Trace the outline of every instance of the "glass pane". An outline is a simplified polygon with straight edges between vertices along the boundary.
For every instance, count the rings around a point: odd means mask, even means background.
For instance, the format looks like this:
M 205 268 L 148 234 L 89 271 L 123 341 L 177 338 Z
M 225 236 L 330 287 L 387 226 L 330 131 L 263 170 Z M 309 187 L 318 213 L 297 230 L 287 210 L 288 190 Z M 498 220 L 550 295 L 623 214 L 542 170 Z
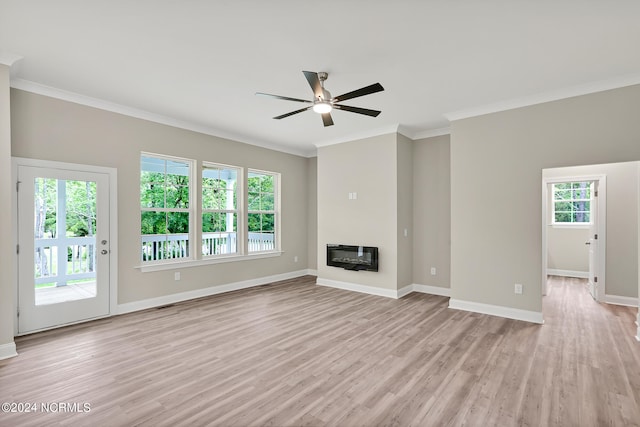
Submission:
M 555 205 L 555 211 L 571 211 L 572 209 L 572 204 L 569 202 L 556 202 Z
M 571 213 L 569 212 L 556 212 L 555 215 L 555 222 L 559 223 L 564 222 L 571 222 Z
M 75 237 L 94 236 L 96 232 L 96 183 L 87 181 L 66 181 L 66 237 Z
M 189 186 L 173 185 L 168 185 L 166 191 L 166 208 L 180 208 L 185 209 L 189 207 Z
M 251 210 L 260 210 L 260 194 L 258 193 L 249 193 L 248 196 L 248 209 Z
M 554 200 L 570 200 L 571 198 L 571 191 L 569 190 L 556 190 L 554 193 Z
M 271 192 L 271 194 L 274 190 L 273 186 L 274 182 L 274 177 L 271 175 L 262 175 L 261 184 L 261 192 L 266 193 Z
M 170 160 L 166 160 L 166 166 L 167 182 L 182 185 L 189 185 L 189 163 L 178 161 Z
M 275 216 L 274 214 L 261 214 L 262 229 L 263 233 L 265 231 L 274 232 L 275 228 L 274 224 Z
M 169 212 L 166 214 L 167 218 L 167 233 L 174 234 L 188 234 L 189 230 L 189 212 Z
M 248 181 L 247 185 L 248 189 L 248 192 L 253 193 L 259 193 L 261 188 L 261 175 L 257 174 L 253 172 L 249 172 L 248 175 Z
M 220 194 L 220 190 L 209 187 L 207 188 L 203 188 L 203 192 L 202 199 L 203 209 L 224 209 L 221 199 Z
M 146 235 L 163 234 L 167 233 L 167 229 L 166 220 L 167 222 L 166 214 L 162 212 L 145 211 L 141 213 L 141 234 Z
M 261 210 L 272 211 L 274 210 L 274 196 L 271 192 L 271 194 L 267 193 L 268 194 L 263 194 L 261 198 Z
M 55 238 L 57 234 L 57 220 L 58 180 L 54 179 L 40 178 L 35 178 L 34 183 L 34 237 L 37 239 L 46 239 Z
M 227 190 L 225 196 L 226 197 L 225 202 L 225 209 L 229 210 L 233 210 L 237 209 L 237 201 L 235 196 L 236 192 L 233 190 Z
M 141 181 L 140 185 L 140 189 L 141 207 L 157 207 L 161 208 L 165 207 L 165 202 L 164 183 L 159 183 L 145 182 Z
M 248 214 L 248 228 L 249 232 L 259 232 L 262 230 L 261 219 L 261 214 Z
M 221 216 L 224 214 L 216 213 L 204 213 L 202 216 L 202 231 L 206 233 L 211 232 L 217 232 L 224 231 L 224 227 L 223 222 L 224 218 Z
M 96 254 L 95 239 L 97 223 L 96 211 L 97 187 L 96 183 L 91 181 L 63 180 L 35 178 L 34 257 L 34 267 L 35 305 L 40 306 L 96 297 Z

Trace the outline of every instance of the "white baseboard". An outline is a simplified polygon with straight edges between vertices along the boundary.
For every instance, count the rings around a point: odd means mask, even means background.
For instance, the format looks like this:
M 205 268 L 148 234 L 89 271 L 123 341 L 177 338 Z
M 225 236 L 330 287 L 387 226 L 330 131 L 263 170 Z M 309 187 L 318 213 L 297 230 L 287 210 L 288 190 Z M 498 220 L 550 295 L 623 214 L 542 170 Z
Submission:
M 447 297 L 451 297 L 451 289 L 449 288 L 436 286 L 417 284 L 412 284 L 413 291 L 416 292 L 435 295 Z
M 373 295 L 397 299 L 399 290 L 387 289 L 364 285 L 321 278 L 317 278 L 316 283 L 318 285 L 357 292 Z
M 537 312 L 501 306 L 492 305 L 455 299 L 451 298 L 449 302 L 449 308 L 473 312 L 485 314 L 512 319 L 525 321 L 533 323 L 544 324 L 542 312 Z
M 412 284 L 410 285 L 408 285 L 398 290 L 396 294 L 396 299 L 398 299 L 402 298 L 407 295 L 413 292 L 414 292 L 414 285 Z
M 335 288 L 386 297 L 397 299 L 401 298 L 413 292 L 437 295 L 441 296 L 450 297 L 450 290 L 451 289 L 427 285 L 414 284 L 408 285 L 398 290 L 386 289 L 370 286 L 321 278 L 318 278 L 316 284 Z
M 17 356 L 18 354 L 16 349 L 15 342 L 0 345 L 0 360 L 1 360 Z
M 568 277 L 583 278 L 588 279 L 589 275 L 589 271 L 574 271 L 570 270 L 552 269 L 547 269 L 547 275 L 559 276 L 564 277 Z
M 237 282 L 189 291 L 143 300 L 120 304 L 117 306 L 115 314 L 122 314 L 166 305 L 184 301 L 213 295 L 267 284 L 283 280 L 304 276 L 309 274 L 308 270 L 300 270 L 292 272 L 269 276 Z
M 638 307 L 639 302 L 638 298 L 632 297 L 628 297 L 613 295 L 605 295 L 604 303 L 619 305 L 623 306 Z
M 318 271 L 315 269 L 307 269 L 306 272 L 307 270 L 307 275 L 317 276 L 318 275 Z

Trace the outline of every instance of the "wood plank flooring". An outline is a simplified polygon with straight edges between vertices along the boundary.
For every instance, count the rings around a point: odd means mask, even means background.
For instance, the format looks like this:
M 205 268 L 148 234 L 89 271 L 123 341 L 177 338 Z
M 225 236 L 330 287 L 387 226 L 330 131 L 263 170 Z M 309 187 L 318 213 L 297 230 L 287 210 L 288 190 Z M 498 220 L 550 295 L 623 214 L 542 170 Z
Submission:
M 634 339 L 636 309 L 596 303 L 588 296 L 583 280 L 553 278 L 550 295 L 544 298 L 545 326 L 449 309 L 447 298 L 415 293 L 398 300 L 361 294 L 314 285 L 314 276 L 296 279 L 17 338 L 18 357 L 0 362 L 0 402 L 26 402 L 38 405 L 32 413 L 0 413 L 0 426 L 84 425 L 103 426 L 453 426 L 611 426 L 640 425 L 640 344 Z M 80 403 L 74 410 L 85 410 L 84 403 L 90 404 L 90 412 L 44 411 L 42 404 Z

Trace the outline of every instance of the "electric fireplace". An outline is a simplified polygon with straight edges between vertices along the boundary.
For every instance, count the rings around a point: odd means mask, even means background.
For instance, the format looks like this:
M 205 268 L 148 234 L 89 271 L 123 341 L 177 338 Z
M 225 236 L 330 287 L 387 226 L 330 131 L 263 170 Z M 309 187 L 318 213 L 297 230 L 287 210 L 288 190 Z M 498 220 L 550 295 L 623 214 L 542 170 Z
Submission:
M 334 244 L 327 244 L 327 265 L 357 271 L 361 270 L 378 272 L 378 248 L 374 247 L 350 245 Z

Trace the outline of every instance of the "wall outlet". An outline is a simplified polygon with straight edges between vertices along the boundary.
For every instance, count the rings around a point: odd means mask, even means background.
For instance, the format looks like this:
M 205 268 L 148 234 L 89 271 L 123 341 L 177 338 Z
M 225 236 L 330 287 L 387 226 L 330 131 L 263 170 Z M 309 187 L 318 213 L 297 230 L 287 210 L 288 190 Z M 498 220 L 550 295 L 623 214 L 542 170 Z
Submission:
M 408 237 L 408 230 L 406 227 L 404 230 L 404 237 Z
M 436 274 L 436 269 L 435 267 L 431 267 L 430 272 L 431 275 L 435 276 Z
M 523 285 L 521 284 L 516 283 L 514 287 L 514 293 L 517 294 L 522 294 L 523 292 Z
M 296 262 L 297 264 L 298 260 L 298 256 L 294 256 L 294 262 Z
M 181 280 L 181 273 L 179 272 L 175 272 L 174 275 L 174 280 L 177 281 Z

